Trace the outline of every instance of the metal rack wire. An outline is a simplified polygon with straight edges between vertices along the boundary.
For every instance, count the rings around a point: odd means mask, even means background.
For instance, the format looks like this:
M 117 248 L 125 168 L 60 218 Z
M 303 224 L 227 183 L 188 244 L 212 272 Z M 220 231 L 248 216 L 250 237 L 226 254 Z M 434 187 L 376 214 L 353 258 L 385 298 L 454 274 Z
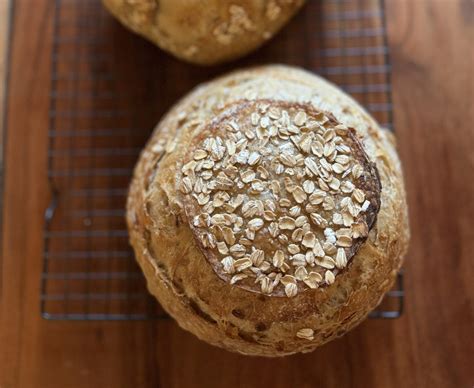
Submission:
M 179 62 L 123 28 L 105 11 L 97 0 L 55 0 L 55 11 L 50 99 L 49 162 L 48 174 L 51 190 L 51 201 L 45 212 L 44 243 L 44 266 L 42 282 L 41 308 L 43 317 L 49 319 L 130 319 L 167 318 L 159 305 L 148 295 L 144 278 L 135 262 L 128 244 L 123 209 L 132 168 L 155 123 L 172 104 L 195 85 L 233 68 L 273 62 L 287 63 L 304 67 L 324 76 L 340 86 L 362 103 L 385 127 L 392 129 L 392 112 L 389 56 L 385 29 L 383 0 L 310 0 L 303 10 L 277 37 L 256 53 L 234 64 L 211 68 L 201 68 Z M 375 318 L 395 318 L 401 315 L 403 307 L 403 282 L 400 274 L 395 288 L 371 316 Z

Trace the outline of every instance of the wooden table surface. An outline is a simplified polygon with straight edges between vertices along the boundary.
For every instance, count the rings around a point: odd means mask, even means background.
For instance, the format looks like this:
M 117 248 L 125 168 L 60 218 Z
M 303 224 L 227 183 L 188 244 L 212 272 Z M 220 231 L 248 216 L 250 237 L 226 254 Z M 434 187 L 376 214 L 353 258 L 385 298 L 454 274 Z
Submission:
M 474 2 L 470 0 L 389 0 L 387 6 L 389 37 L 392 55 L 395 116 L 400 155 L 405 169 L 413 238 L 406 265 L 406 310 L 401 320 L 368 320 L 344 337 L 310 354 L 274 359 L 244 357 L 211 347 L 178 328 L 174 322 L 50 322 L 40 318 L 39 301 L 42 243 L 43 211 L 48 201 L 46 167 L 49 73 L 52 0 L 16 0 L 10 56 L 10 71 L 6 126 L 6 161 L 0 289 L 0 388 L 102 387 L 380 387 L 474 387 L 474 226 L 474 76 Z

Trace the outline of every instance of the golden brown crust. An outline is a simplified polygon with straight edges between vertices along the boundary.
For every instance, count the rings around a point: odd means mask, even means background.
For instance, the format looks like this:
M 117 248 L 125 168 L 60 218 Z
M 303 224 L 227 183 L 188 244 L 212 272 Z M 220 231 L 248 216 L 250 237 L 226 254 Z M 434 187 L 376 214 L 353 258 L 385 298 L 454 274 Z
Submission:
M 161 121 L 137 164 L 127 205 L 127 219 L 130 231 L 130 238 L 138 260 L 147 278 L 149 290 L 182 327 L 208 342 L 239 353 L 269 356 L 275 356 L 308 351 L 344 333 L 360 322 L 380 301 L 383 295 L 392 285 L 407 247 L 409 237 L 406 204 L 401 169 L 390 134 L 380 128 L 360 106 L 333 86 L 313 75 L 297 69 L 281 66 L 265 66 L 228 75 L 198 88 L 177 104 Z M 371 161 L 376 165 L 382 185 L 380 211 L 367 239 L 360 247 L 350 264 L 330 286 L 305 291 L 292 298 L 283 298 L 254 293 L 226 282 L 219 277 L 200 250 L 185 215 L 177 180 L 191 142 L 202 133 L 207 123 L 237 101 L 259 98 L 309 104 L 319 111 L 330 111 L 338 121 L 354 129 L 358 140 Z M 312 329 L 311 335 L 303 335 L 302 329 Z
M 225 62 L 244 55 L 252 51 L 269 39 L 284 25 L 303 4 L 305 0 L 247 0 L 237 2 L 230 0 L 103 0 L 104 4 L 112 14 L 118 18 L 122 24 L 156 44 L 163 49 L 182 59 L 194 63 L 207 65 Z
M 180 200 L 197 244 L 221 279 L 251 291 L 277 296 L 284 296 L 325 285 L 342 271 L 367 237 L 380 207 L 380 183 L 376 167 L 370 162 L 353 130 L 342 125 L 332 116 L 315 110 L 311 105 L 266 99 L 250 101 L 237 101 L 225 107 L 189 144 L 183 163 L 182 175 L 176 177 L 182 193 Z M 304 164 L 313 161 L 313 168 L 326 171 L 322 179 Z M 296 223 L 291 228 L 279 229 L 283 219 Z M 293 159 L 297 155 L 299 163 L 290 167 L 282 156 Z M 340 206 L 344 200 L 357 215 Z M 352 167 L 359 167 L 358 177 L 353 178 Z M 334 242 L 329 242 L 325 232 L 334 234 Z M 337 178 L 337 188 L 330 188 L 333 178 Z M 292 124 L 298 116 L 298 125 Z M 361 210 L 362 202 L 368 206 Z M 355 201 L 356 193 L 360 202 Z

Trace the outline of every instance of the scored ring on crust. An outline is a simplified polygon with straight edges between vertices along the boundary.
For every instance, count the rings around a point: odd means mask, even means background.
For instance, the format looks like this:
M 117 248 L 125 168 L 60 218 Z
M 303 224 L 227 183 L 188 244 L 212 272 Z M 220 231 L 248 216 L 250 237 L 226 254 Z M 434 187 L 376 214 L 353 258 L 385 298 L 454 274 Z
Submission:
M 177 179 L 188 221 L 198 245 L 218 276 L 225 281 L 248 290 L 275 296 L 295 296 L 298 292 L 334 283 L 337 275 L 348 265 L 360 246 L 366 239 L 379 211 L 381 185 L 375 165 L 371 163 L 353 130 L 339 123 L 332 115 L 318 111 L 309 105 L 270 100 L 239 101 L 226 107 L 221 114 L 210 122 L 193 141 Z

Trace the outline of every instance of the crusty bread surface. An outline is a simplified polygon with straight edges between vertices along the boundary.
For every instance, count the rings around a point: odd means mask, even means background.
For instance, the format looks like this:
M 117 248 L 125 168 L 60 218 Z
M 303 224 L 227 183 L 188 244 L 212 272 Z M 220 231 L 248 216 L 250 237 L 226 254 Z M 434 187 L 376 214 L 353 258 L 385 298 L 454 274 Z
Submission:
M 127 203 L 127 218 L 131 242 L 138 261 L 146 277 L 149 290 L 181 327 L 213 345 L 248 355 L 277 356 L 309 351 L 345 333 L 363 320 L 380 302 L 384 295 L 392 286 L 408 246 L 409 232 L 406 201 L 401 168 L 392 134 L 378 125 L 370 115 L 351 98 L 327 81 L 300 69 L 278 65 L 270 65 L 232 73 L 197 87 L 173 107 L 158 124 L 136 166 Z M 279 206 L 261 217 L 265 225 L 250 237 L 239 236 L 247 252 L 225 262 L 223 258 L 233 256 L 226 251 L 233 244 L 203 244 L 203 239 L 214 219 L 198 227 L 195 221 L 201 209 L 193 189 L 183 184 L 187 166 L 194 166 L 204 153 L 201 147 L 212 138 L 232 139 L 243 131 L 257 131 L 260 124 L 251 126 L 252 113 L 258 112 L 262 116 L 271 109 L 288 112 L 289 118 L 304 114 L 307 121 L 300 130 L 312 134 L 311 123 L 324 119 L 314 131 L 336 127 L 341 143 L 347 146 L 355 163 L 363 167 L 362 179 L 352 179 L 367 200 L 366 213 L 357 215 L 354 222 L 367 226 L 366 232 L 353 235 L 352 245 L 340 248 L 322 258 L 306 255 L 307 263 L 292 267 L 293 262 L 303 257 L 286 253 L 293 231 L 279 230 L 279 237 L 269 235 L 267 225 L 280 222 L 288 210 Z M 269 167 L 279 157 L 273 148 L 259 160 L 260 165 L 268 167 L 270 179 L 280 181 L 282 185 L 299 182 L 298 161 L 279 177 Z M 269 263 L 262 273 L 255 262 L 252 267 L 238 272 L 232 265 L 258 248 Z M 272 197 L 271 191 L 252 191 L 242 184 L 222 189 L 233 195 L 242 192 L 246 201 Z M 305 214 L 306 202 L 300 203 L 297 196 L 286 186 L 287 192 L 278 194 L 288 199 L 298 215 Z M 304 233 L 319 240 L 327 238 L 307 216 Z M 283 149 L 300 140 L 301 133 L 296 137 L 282 135 L 271 143 Z M 278 267 L 273 260 L 276 249 L 281 249 L 289 259 L 288 271 Z M 262 279 L 272 272 L 271 280 L 282 280 L 274 286 Z M 248 166 L 238 165 L 235 183 Z M 345 260 L 329 267 L 320 261 L 336 263 L 342 253 Z M 251 132 L 244 144 L 257 144 Z M 338 228 L 336 220 L 331 212 L 330 227 Z M 237 231 L 235 217 L 227 225 Z M 211 229 L 218 236 L 222 228 L 214 225 Z M 212 164 L 215 170 L 220 165 L 217 156 Z M 316 283 L 308 280 L 307 274 L 311 273 Z M 208 206 L 204 194 L 199 198 Z M 318 139 L 315 131 L 312 140 Z M 231 204 L 226 193 L 225 201 Z M 291 178 L 285 181 L 285 173 Z M 293 282 L 295 286 L 284 285 Z
M 296 12 L 303 4 L 305 0 L 242 0 L 237 2 L 230 0 L 103 0 L 104 5 L 123 25 L 154 43 L 163 49 L 186 61 L 203 65 L 210 65 L 228 61 L 242 56 L 256 49 L 273 36 Z

